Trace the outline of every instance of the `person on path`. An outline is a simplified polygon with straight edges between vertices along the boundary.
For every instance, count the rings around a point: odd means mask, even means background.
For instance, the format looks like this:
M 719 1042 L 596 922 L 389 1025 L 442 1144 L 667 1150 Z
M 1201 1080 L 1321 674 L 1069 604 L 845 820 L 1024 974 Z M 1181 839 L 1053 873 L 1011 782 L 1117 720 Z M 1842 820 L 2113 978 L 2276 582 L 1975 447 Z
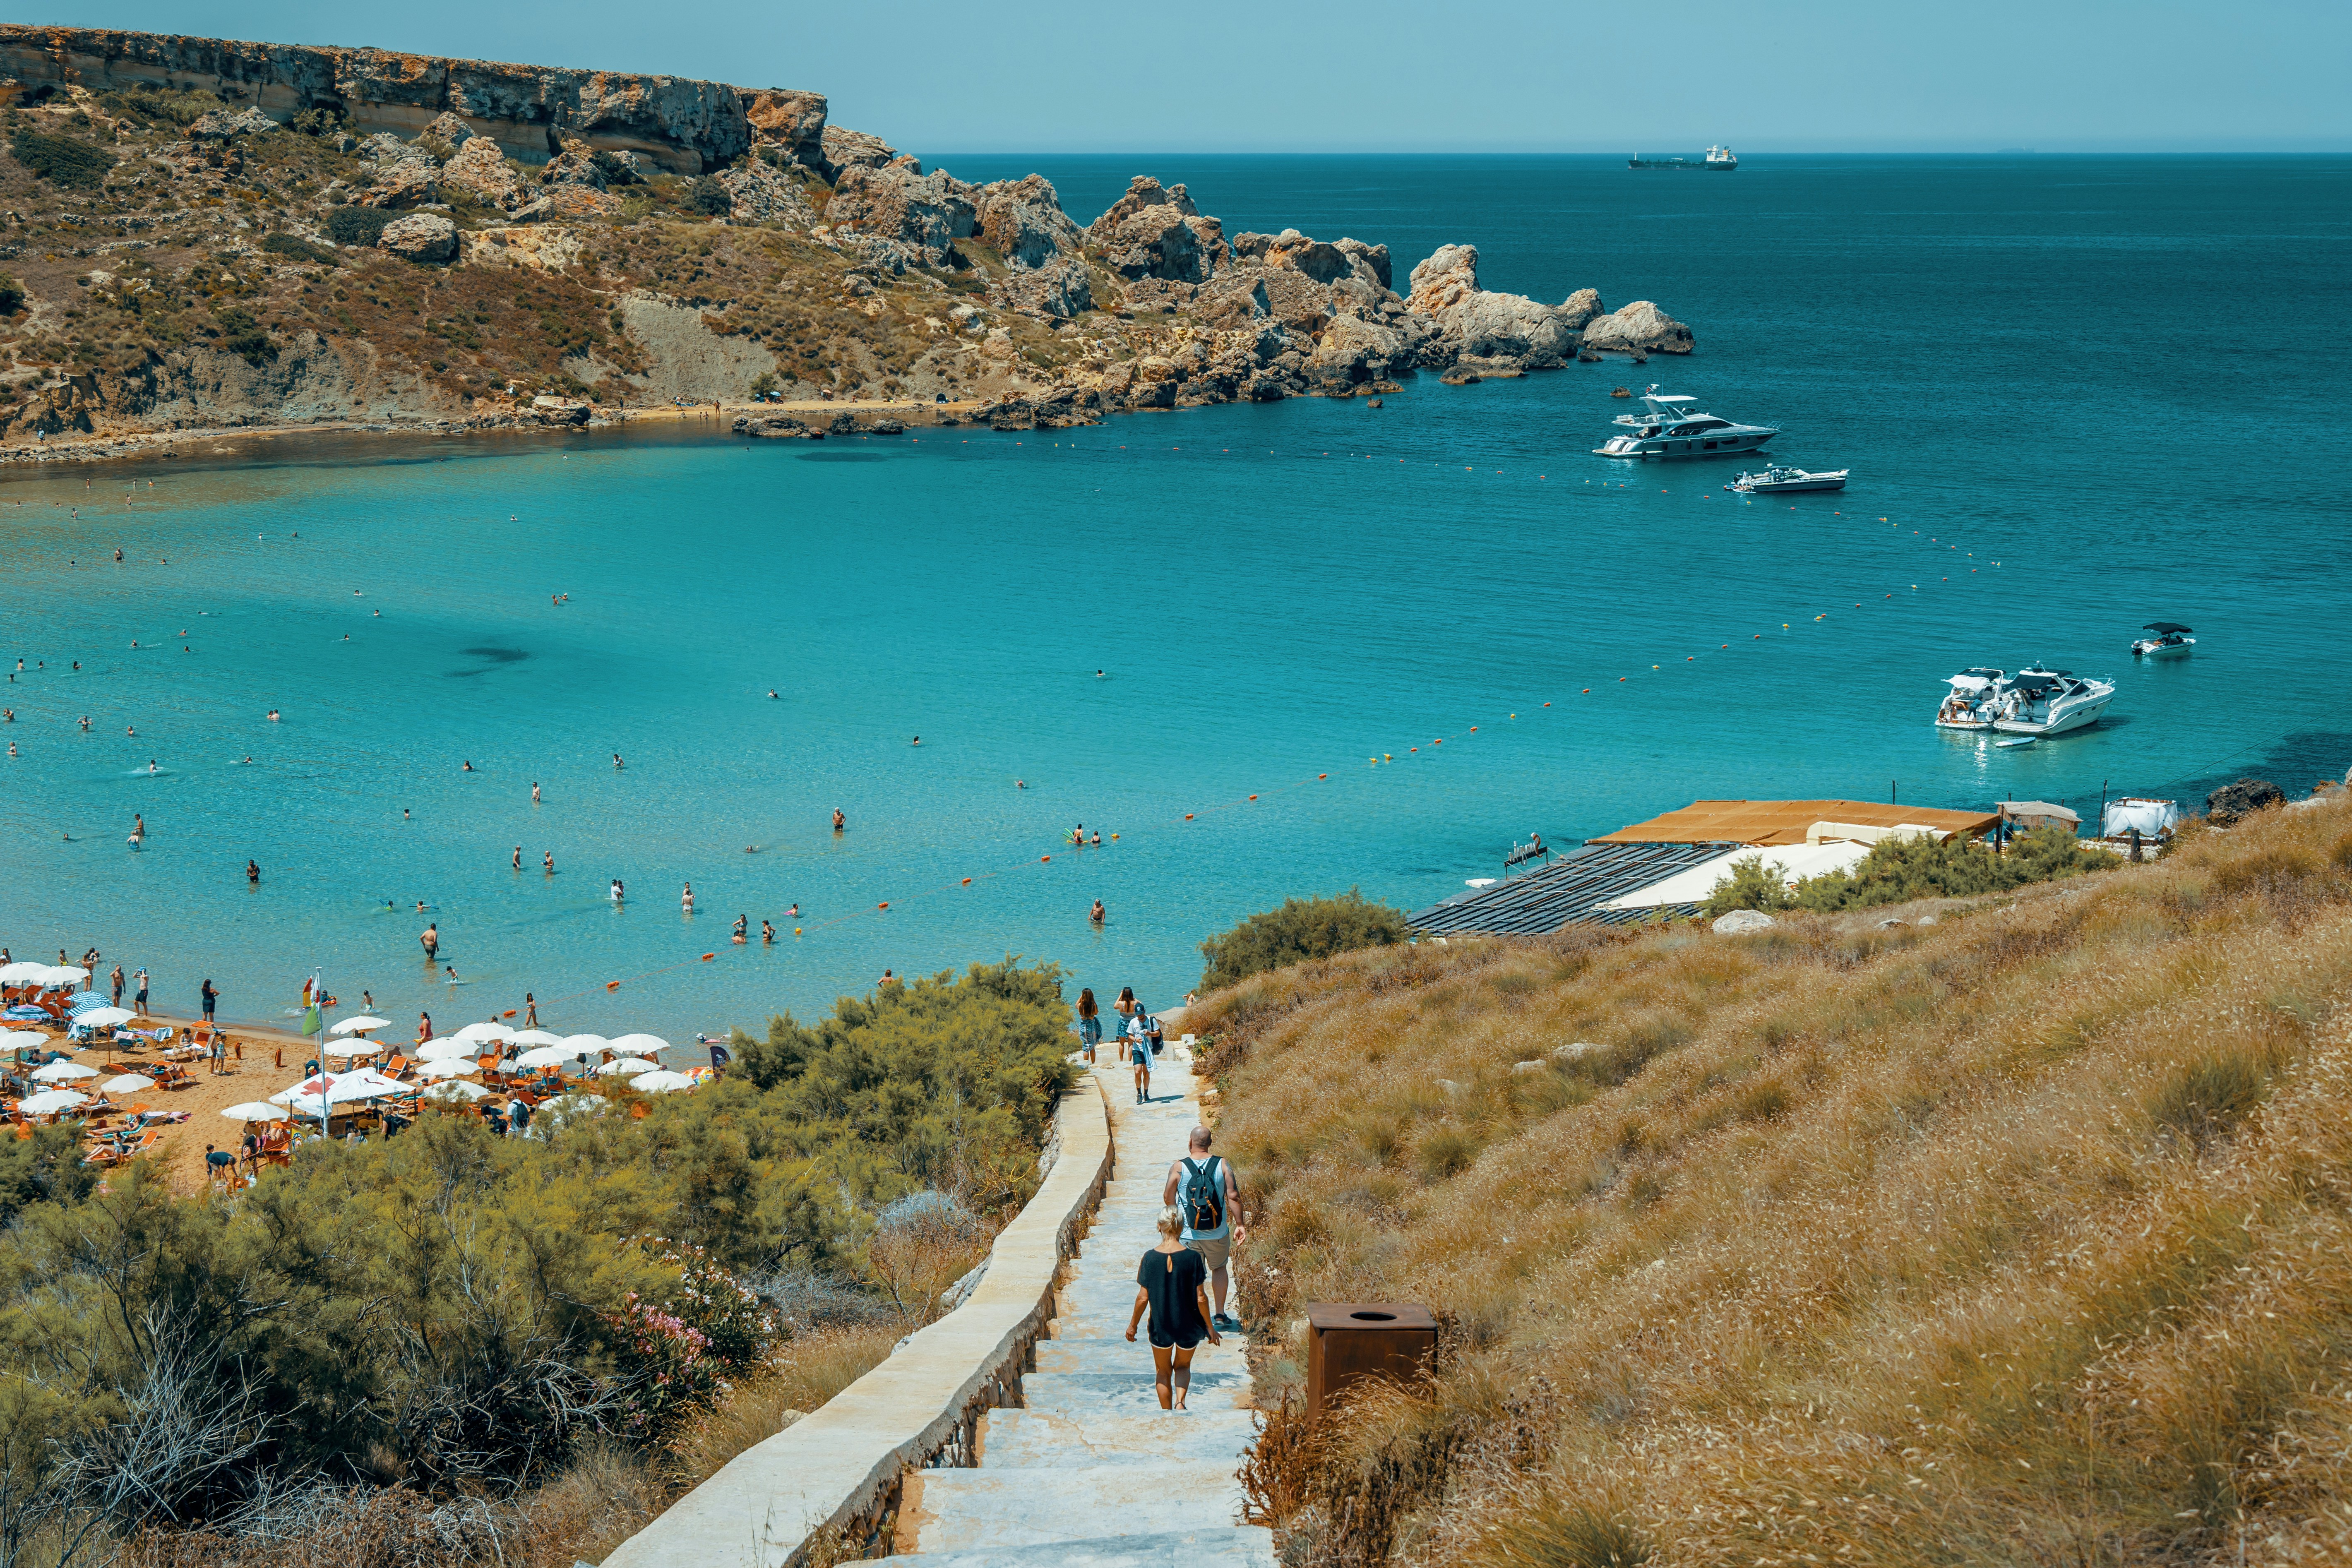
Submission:
M 1210 1275 L 1213 1297 L 1213 1325 L 1230 1331 L 1239 1331 L 1240 1324 L 1225 1314 L 1231 1245 L 1246 1237 L 1241 1193 L 1230 1163 L 1211 1153 L 1212 1133 L 1205 1126 L 1196 1126 L 1189 1136 L 1189 1155 L 1171 1163 L 1164 1186 L 1163 1202 L 1183 1216 L 1183 1244 L 1200 1254 Z
M 1097 1048 L 1103 1036 L 1103 1026 L 1097 1002 L 1090 988 L 1084 988 L 1078 1000 L 1077 1008 L 1084 1061 L 1092 1066 L 1097 1060 Z
M 1129 1016 L 1125 1036 L 1126 1053 L 1132 1068 L 1137 1103 L 1148 1103 L 1150 1096 L 1151 1047 L 1147 1030 L 1147 1015 L 1139 1004 Z
M 1138 1290 L 1124 1337 L 1131 1343 L 1148 1309 L 1150 1315 L 1149 1339 L 1153 1350 L 1156 1394 L 1162 1410 L 1186 1409 L 1192 1356 L 1204 1336 L 1213 1346 L 1223 1342 L 1210 1316 L 1205 1291 L 1206 1269 L 1199 1256 L 1178 1239 L 1183 1222 L 1179 1211 L 1170 1206 L 1157 1219 L 1160 1240 L 1141 1257 L 1137 1278 Z
M 208 1025 L 214 1023 L 215 1005 L 219 995 L 211 980 L 207 978 L 203 981 L 201 990 L 202 1021 Z

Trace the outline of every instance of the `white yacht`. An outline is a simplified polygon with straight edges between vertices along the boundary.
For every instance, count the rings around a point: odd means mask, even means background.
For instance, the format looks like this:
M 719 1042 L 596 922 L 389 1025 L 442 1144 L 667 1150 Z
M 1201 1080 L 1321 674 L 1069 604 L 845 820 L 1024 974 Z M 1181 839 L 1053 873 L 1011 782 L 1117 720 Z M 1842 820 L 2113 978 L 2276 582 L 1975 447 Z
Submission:
M 1774 464 L 1759 473 L 1743 472 L 1724 488 L 1727 490 L 1751 494 L 1811 491 L 1832 491 L 1844 489 L 1850 473 L 1849 469 L 1814 472 Z
M 1700 410 L 1695 396 L 1663 395 L 1654 383 L 1641 395 L 1643 411 L 1617 416 L 1613 422 L 1627 432 L 1612 437 L 1595 454 L 1631 458 L 1688 457 L 1755 451 L 1779 433 L 1778 429 L 1733 423 Z
M 1938 728 L 1960 731 L 1988 731 L 1993 728 L 1999 698 L 2008 689 L 2008 678 L 2004 670 L 1979 666 L 1962 671 L 1948 679 L 1949 692 L 1939 708 L 1936 721 Z
M 2008 733 L 2038 736 L 2064 733 L 2095 724 L 2116 693 L 2114 683 L 2034 666 L 2019 671 L 1995 700 L 1993 729 Z
M 2192 651 L 2196 642 L 2190 627 L 2178 623 L 2165 622 L 2150 622 L 2143 629 L 2147 635 L 2133 642 L 2131 650 L 2135 657 L 2161 658 L 2185 657 Z

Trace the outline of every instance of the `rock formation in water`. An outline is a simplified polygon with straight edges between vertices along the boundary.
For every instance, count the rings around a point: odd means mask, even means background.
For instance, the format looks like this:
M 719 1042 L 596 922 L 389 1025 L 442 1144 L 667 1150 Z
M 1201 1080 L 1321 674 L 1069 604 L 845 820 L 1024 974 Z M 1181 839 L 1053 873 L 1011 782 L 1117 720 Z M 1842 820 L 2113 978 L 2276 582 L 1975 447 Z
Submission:
M 1076 220 L 1043 177 L 971 184 L 830 121 L 817 92 L 348 49 L 244 43 L 92 29 L 0 25 L 0 104 L 11 134 L 0 163 L 0 207 L 19 215 L 12 279 L 0 279 L 0 447 L 56 435 L 286 421 L 569 422 L 624 405 L 746 396 L 941 402 L 1003 426 L 1085 422 L 1116 411 L 1389 391 L 1417 370 L 1464 379 L 1552 368 L 1596 353 L 1689 353 L 1691 331 L 1643 300 L 1609 315 L 1591 288 L 1555 306 L 1481 287 L 1475 247 L 1449 244 L 1412 268 L 1402 294 L 1386 246 L 1282 231 L 1229 235 L 1185 187 L 1143 174 L 1091 223 Z M 774 414 L 744 434 L 820 434 L 839 421 Z

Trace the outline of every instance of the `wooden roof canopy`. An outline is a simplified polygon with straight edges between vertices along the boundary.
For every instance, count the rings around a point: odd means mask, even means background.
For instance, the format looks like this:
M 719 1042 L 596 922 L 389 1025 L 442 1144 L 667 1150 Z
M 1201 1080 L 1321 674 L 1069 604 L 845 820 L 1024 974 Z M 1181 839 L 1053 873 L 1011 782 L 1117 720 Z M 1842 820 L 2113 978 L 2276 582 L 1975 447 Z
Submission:
M 1721 843 L 1768 846 L 1805 844 L 1811 825 L 1823 821 L 1877 827 L 1914 825 L 1941 829 L 1960 837 L 1972 837 L 1991 829 L 2000 820 L 1998 813 L 1979 813 L 1845 800 L 1753 801 L 1709 799 L 1586 841 L 1591 844 L 1672 843 Z

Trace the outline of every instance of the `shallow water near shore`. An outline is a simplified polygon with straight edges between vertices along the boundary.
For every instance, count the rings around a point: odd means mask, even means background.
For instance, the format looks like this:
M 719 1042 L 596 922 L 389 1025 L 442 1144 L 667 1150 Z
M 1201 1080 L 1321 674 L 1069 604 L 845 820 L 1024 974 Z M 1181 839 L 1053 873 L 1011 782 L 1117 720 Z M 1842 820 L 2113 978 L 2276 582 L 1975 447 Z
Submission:
M 1706 796 L 1841 795 L 1979 808 L 2010 795 L 2095 809 L 2102 790 L 2180 796 L 2255 772 L 2296 793 L 2352 763 L 2343 637 L 2352 555 L 2336 427 L 2347 387 L 2343 291 L 2352 159 L 1754 159 L 1735 176 L 1633 174 L 1604 159 L 945 159 L 964 179 L 1041 169 L 1087 214 L 1148 166 L 1239 230 L 1286 226 L 1391 244 L 1399 274 L 1443 240 L 1476 242 L 1489 289 L 1655 299 L 1697 331 L 1700 352 L 1450 389 L 1420 376 L 1380 408 L 1321 399 L 1119 418 L 1090 430 L 746 445 L 687 426 L 543 438 L 313 437 L 205 444 L 181 458 L 0 478 L 0 606 L 16 758 L 0 758 L 0 937 L 22 958 L 89 947 L 154 973 L 157 1006 L 187 1014 L 209 974 L 229 1018 L 276 1021 L 315 964 L 347 1004 L 446 1028 L 537 998 L 551 1028 L 690 1036 L 917 973 L 1018 952 L 1166 1007 L 1199 976 L 1198 940 L 1286 896 L 1349 888 L 1414 909 L 1487 875 L 1530 829 L 1562 844 Z M 1731 417 L 1781 426 L 1780 460 L 1855 470 L 1844 494 L 1741 501 L 1722 463 L 1626 468 L 1588 455 L 1623 405 L 1607 393 L 1653 377 Z M 2006 752 L 1929 727 L 1946 674 L 2036 659 L 2119 681 L 2100 729 Z M 2197 626 L 2193 658 L 2137 667 L 2126 645 L 2152 616 Z M 426 970 L 415 936 L 429 917 L 463 985 Z M 1059 841 L 1078 822 L 1106 846 L 1072 852 Z M 2270 336 L 2210 342 L 2225 320 Z

